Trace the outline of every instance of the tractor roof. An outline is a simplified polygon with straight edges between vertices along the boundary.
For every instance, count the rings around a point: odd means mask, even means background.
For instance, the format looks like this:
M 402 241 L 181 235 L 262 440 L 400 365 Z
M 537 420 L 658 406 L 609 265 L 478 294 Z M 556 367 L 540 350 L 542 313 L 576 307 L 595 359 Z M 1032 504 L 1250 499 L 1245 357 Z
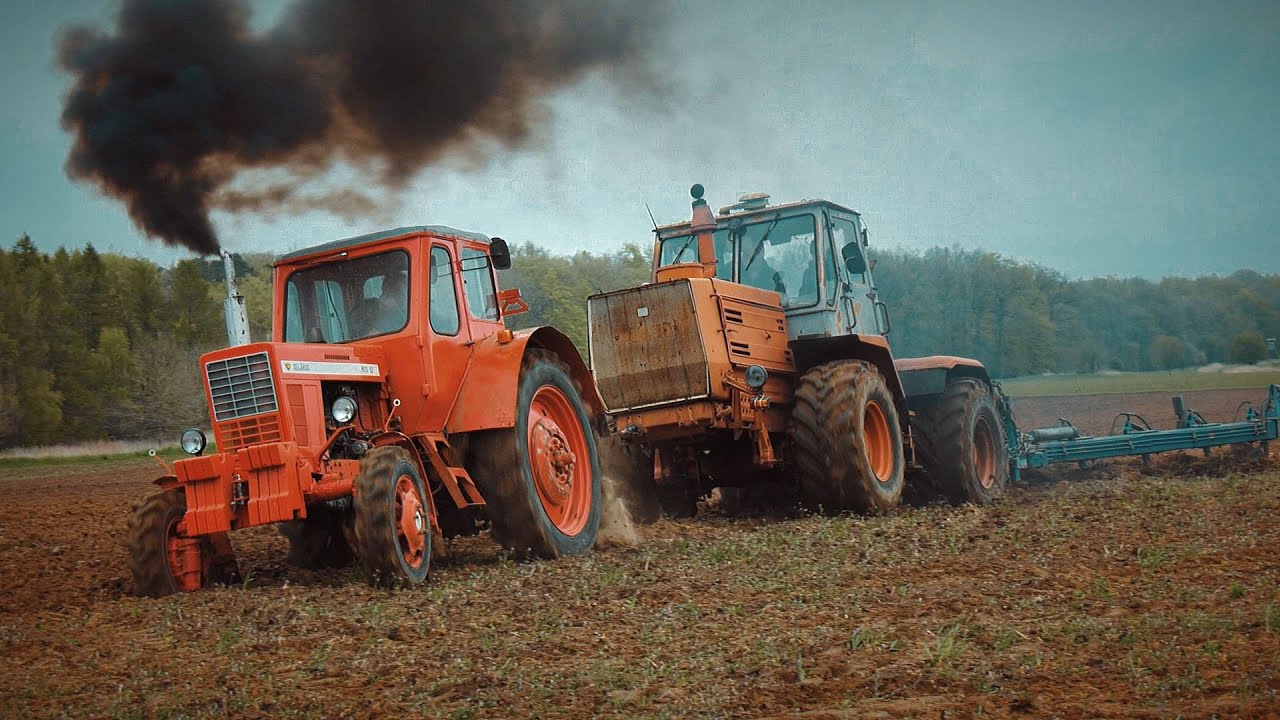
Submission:
M 716 222 L 721 223 L 738 218 L 749 219 L 771 216 L 777 212 L 797 209 L 808 206 L 821 207 L 826 207 L 855 215 L 861 215 L 857 211 L 845 206 L 827 200 L 817 199 L 806 199 L 788 203 L 773 205 L 765 205 L 742 211 L 734 211 L 744 203 L 732 206 L 721 207 L 716 215 Z M 686 220 L 679 222 L 660 226 L 655 229 L 655 233 L 661 237 L 684 233 L 688 232 L 692 221 Z M 759 198 L 751 197 L 751 201 L 760 202 Z M 766 194 L 763 198 L 768 199 Z
M 290 252 L 279 257 L 275 261 L 276 265 L 307 256 L 326 253 L 355 247 L 379 241 L 420 233 L 458 238 L 487 244 L 491 238 L 482 234 L 465 231 L 441 225 L 427 225 L 423 226 L 407 226 L 338 240 Z

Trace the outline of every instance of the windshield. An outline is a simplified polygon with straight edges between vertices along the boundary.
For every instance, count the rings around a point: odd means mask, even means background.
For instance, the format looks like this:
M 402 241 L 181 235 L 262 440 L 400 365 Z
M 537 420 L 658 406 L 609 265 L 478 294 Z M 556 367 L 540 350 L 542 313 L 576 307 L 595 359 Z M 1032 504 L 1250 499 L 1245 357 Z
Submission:
M 717 260 L 716 277 L 780 293 L 784 308 L 817 304 L 817 258 L 815 252 L 815 218 L 808 213 L 786 217 L 770 216 L 748 223 L 721 228 L 712 233 Z M 659 266 L 698 261 L 696 235 L 680 235 L 661 239 Z
M 812 215 L 807 214 L 783 218 L 773 218 L 744 225 L 739 231 L 740 283 L 777 292 L 781 295 L 784 308 L 810 305 L 817 302 L 817 271 L 815 249 L 815 223 Z
M 680 263 L 697 263 L 699 260 L 696 235 L 680 235 L 661 240 L 660 267 Z M 717 258 L 716 278 L 726 280 L 732 280 L 734 273 L 734 254 L 729 229 L 719 229 L 713 232 L 713 244 Z
M 285 342 L 341 343 L 399 331 L 407 325 L 409 304 L 408 291 L 409 256 L 401 250 L 349 260 L 325 264 L 299 271 L 289 276 L 286 291 Z

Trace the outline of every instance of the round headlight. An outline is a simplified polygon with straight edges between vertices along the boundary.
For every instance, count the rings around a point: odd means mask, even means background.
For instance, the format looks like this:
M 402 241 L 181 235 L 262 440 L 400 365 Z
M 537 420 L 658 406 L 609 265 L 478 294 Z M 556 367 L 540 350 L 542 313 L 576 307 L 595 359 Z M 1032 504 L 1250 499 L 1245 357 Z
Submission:
M 756 365 L 750 365 L 745 372 L 745 382 L 747 386 L 753 390 L 760 390 L 765 384 L 768 378 L 768 372 L 762 366 Z
M 331 411 L 333 419 L 338 423 L 343 424 L 350 422 L 356 414 L 357 408 L 355 400 L 348 396 L 343 395 L 335 399 L 332 406 Z
M 189 428 L 182 433 L 181 440 L 181 445 L 183 450 L 190 455 L 199 455 L 203 453 L 207 443 L 206 437 L 202 431 L 196 428 Z

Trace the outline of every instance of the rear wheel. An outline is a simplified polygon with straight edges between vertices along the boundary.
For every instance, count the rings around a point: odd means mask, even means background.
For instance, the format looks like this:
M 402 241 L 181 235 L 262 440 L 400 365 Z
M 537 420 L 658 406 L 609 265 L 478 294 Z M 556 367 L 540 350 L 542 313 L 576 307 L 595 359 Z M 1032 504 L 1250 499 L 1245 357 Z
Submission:
M 960 378 L 950 383 L 935 403 L 919 414 L 916 426 L 919 438 L 917 446 L 919 459 L 929 476 L 929 485 L 952 503 L 959 504 L 967 501 L 980 504 L 989 502 L 1003 495 L 1007 488 L 1009 473 L 1008 455 L 1003 426 L 988 386 L 975 378 Z
M 856 359 L 829 363 L 811 369 L 801 377 L 796 391 L 791 430 L 795 451 L 801 497 L 806 506 L 829 513 L 852 511 L 879 513 L 889 511 L 899 504 L 903 488 L 904 461 L 901 430 L 894 398 L 880 372 L 868 363 Z
M 471 446 L 475 476 L 486 499 L 494 540 L 522 555 L 546 558 L 585 553 L 594 545 L 600 520 L 602 500 L 602 479 L 595 436 L 579 392 L 565 366 L 554 353 L 538 349 L 527 350 L 519 382 L 515 424 L 513 428 L 476 433 Z
M 425 488 L 420 474 L 408 451 L 399 447 L 383 447 L 372 450 L 365 455 L 354 483 L 353 503 L 355 536 L 361 562 L 373 583 L 389 585 L 412 585 L 424 582 L 429 572 L 432 532 Z
M 178 526 L 186 511 L 185 493 L 180 487 L 155 491 L 135 504 L 128 521 L 128 536 L 129 564 L 134 580 L 134 593 L 141 596 L 160 597 L 181 591 L 190 592 L 215 583 L 235 581 L 239 574 L 225 534 L 214 537 L 184 537 L 178 534 Z

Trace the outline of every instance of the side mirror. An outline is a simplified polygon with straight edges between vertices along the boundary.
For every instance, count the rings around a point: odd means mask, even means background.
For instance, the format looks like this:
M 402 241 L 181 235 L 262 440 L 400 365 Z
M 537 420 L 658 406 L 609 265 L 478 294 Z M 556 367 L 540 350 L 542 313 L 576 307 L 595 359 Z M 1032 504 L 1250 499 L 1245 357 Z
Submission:
M 867 268 L 865 260 L 856 243 L 848 243 L 842 248 L 841 253 L 848 272 L 852 275 L 860 275 L 866 272 Z
M 512 265 L 510 252 L 506 241 L 499 237 L 495 237 L 491 239 L 489 246 L 489 252 L 493 266 L 498 270 L 505 270 L 510 269 Z

